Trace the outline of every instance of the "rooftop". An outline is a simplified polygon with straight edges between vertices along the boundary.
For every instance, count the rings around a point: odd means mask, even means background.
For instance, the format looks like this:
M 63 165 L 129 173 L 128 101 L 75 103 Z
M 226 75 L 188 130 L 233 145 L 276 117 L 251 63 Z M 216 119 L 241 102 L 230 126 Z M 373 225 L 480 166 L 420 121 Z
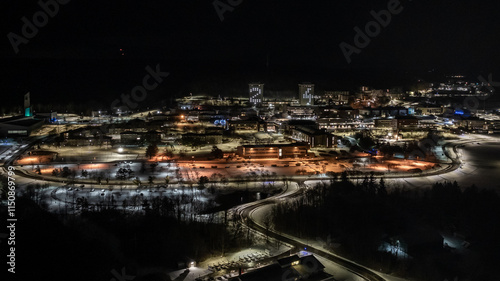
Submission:
M 14 116 L 12 117 L 11 117 L 0 119 L 0 124 L 4 124 L 20 126 L 28 127 L 37 124 L 43 120 L 33 118 L 33 117 L 18 116 Z
M 271 144 L 253 145 L 243 145 L 242 147 L 246 148 L 250 148 L 267 147 L 279 147 L 277 148 L 286 147 L 304 146 L 309 146 L 309 144 L 305 143 L 290 143 L 288 144 Z

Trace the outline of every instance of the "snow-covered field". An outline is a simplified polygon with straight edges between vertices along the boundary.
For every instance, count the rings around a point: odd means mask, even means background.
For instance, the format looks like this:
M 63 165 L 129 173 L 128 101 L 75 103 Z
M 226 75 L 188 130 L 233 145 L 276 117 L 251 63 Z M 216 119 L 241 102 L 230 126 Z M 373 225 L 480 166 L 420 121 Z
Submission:
M 433 176 L 399 179 L 386 180 L 400 186 L 404 185 L 413 188 L 431 187 L 434 183 L 447 181 L 450 182 L 456 181 L 462 188 L 470 186 L 474 184 L 479 188 L 492 189 L 500 191 L 500 136 L 475 135 L 463 137 L 465 139 L 474 140 L 472 143 L 466 144 L 462 147 L 458 147 L 458 151 L 459 156 L 462 161 L 462 167 L 449 173 Z

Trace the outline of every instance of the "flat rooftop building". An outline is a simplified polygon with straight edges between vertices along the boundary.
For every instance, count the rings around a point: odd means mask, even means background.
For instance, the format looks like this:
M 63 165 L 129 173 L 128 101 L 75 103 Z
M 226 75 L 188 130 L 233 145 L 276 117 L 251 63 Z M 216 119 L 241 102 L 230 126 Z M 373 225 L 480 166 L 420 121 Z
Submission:
M 0 137 L 28 137 L 33 131 L 37 129 L 43 125 L 43 120 L 32 118 L 34 117 L 16 116 L 12 117 L 0 119 Z
M 308 157 L 308 150 L 310 149 L 310 145 L 306 143 L 293 143 L 291 144 L 280 144 L 258 145 L 245 145 L 237 147 L 237 155 L 245 158 L 256 159 L 267 158 L 272 159 L 293 158 Z

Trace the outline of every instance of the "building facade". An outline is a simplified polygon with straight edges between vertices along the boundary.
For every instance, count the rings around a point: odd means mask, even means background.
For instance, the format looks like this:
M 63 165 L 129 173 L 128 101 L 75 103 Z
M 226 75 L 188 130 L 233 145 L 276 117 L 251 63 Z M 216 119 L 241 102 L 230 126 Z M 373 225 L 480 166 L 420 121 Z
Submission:
M 300 105 L 314 105 L 314 84 L 306 83 L 302 84 L 299 84 L 299 101 Z
M 322 97 L 321 96 L 321 100 L 324 104 L 331 105 L 333 104 L 338 105 L 343 105 L 348 104 L 349 96 L 349 91 L 325 91 Z
M 308 157 L 308 151 L 310 148 L 309 144 L 305 143 L 295 143 L 291 144 L 280 144 L 258 145 L 245 145 L 237 147 L 237 154 L 241 157 L 252 159 L 267 158 L 272 159 L 295 158 Z
M 292 131 L 291 137 L 296 140 L 307 143 L 312 147 L 310 148 L 319 147 L 325 147 L 330 148 L 334 145 L 335 139 L 332 134 L 326 132 L 326 130 L 314 129 L 315 128 L 296 126 Z
M 444 107 L 417 107 L 416 110 L 419 113 L 423 115 L 440 115 L 444 113 Z
M 261 104 L 263 101 L 263 94 L 264 84 L 256 83 L 252 83 L 250 84 L 249 85 L 249 103 L 253 105 Z

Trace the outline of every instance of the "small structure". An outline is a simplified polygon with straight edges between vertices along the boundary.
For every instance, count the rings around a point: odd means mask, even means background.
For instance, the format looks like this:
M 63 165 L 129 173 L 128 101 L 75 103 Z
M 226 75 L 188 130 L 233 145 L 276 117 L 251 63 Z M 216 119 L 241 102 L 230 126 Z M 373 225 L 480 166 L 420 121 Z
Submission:
M 227 124 L 229 129 L 235 131 L 266 131 L 265 124 L 265 122 L 256 117 L 252 118 L 250 118 L 246 120 L 230 120 Z
M 222 142 L 222 134 L 218 133 L 207 133 L 201 134 L 191 133 L 187 133 L 182 135 L 182 138 L 183 142 L 188 142 L 204 144 L 221 144 Z
M 277 261 L 279 265 L 283 268 L 293 266 L 293 265 L 297 265 L 300 263 L 300 259 L 298 255 L 293 255 L 288 257 L 282 258 Z
M 143 139 L 142 133 L 140 132 L 129 131 L 125 131 L 125 132 L 120 133 L 120 142 L 124 144 L 136 144 L 140 143 Z
M 309 255 L 300 257 L 297 255 L 292 255 L 292 256 L 280 259 L 279 259 L 274 263 L 270 265 L 250 271 L 237 277 L 229 279 L 235 281 L 254 281 L 252 280 L 265 281 L 298 280 L 309 280 L 314 277 L 324 275 L 320 280 L 326 278 L 327 273 L 324 273 L 324 265 L 312 255 Z
M 419 121 L 417 117 L 411 116 L 398 116 L 396 117 L 397 123 L 397 128 L 400 129 L 417 129 L 418 127 Z
M 196 267 L 197 264 L 195 260 L 190 258 L 186 256 L 177 262 L 178 266 L 179 269 L 183 269 L 187 268 Z

